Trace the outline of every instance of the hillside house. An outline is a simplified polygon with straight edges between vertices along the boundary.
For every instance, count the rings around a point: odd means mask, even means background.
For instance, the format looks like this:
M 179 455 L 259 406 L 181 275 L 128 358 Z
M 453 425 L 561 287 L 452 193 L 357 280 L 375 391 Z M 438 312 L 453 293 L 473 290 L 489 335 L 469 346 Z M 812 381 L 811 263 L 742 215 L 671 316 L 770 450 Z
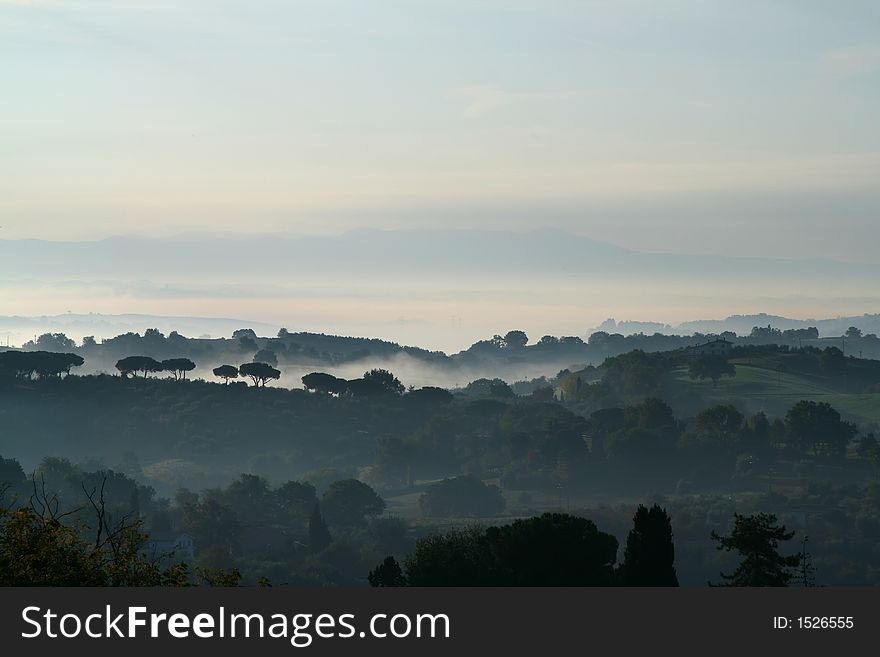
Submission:
M 733 343 L 725 339 L 715 339 L 702 344 L 688 348 L 688 356 L 692 358 L 703 356 L 716 356 L 727 357 L 733 347 Z

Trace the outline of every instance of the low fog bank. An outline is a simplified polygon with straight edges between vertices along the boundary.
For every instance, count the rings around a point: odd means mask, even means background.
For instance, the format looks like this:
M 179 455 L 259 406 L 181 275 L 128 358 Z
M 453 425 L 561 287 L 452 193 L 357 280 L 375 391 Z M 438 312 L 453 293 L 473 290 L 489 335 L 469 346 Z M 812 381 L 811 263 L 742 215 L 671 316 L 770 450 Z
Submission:
M 661 327 L 686 334 L 742 329 L 736 316 L 721 321 L 693 322 L 694 318 L 723 317 L 733 312 L 748 318 L 761 309 L 771 309 L 781 317 L 851 316 L 880 305 L 874 282 L 880 275 L 877 265 L 822 260 L 692 256 L 635 252 L 556 230 L 525 232 L 457 231 L 362 231 L 320 238 L 265 237 L 161 239 L 118 238 L 82 243 L 0 240 L 2 311 L 23 316 L 0 321 L 0 341 L 18 345 L 42 332 L 64 332 L 78 340 L 90 334 L 100 338 L 151 327 L 193 335 L 226 336 L 236 328 L 231 320 L 196 319 L 242 317 L 261 321 L 242 323 L 268 336 L 284 325 L 291 330 L 380 337 L 387 340 L 455 353 L 503 327 L 515 327 L 533 335 L 585 335 L 608 317 L 650 320 L 624 323 L 611 332 L 652 332 Z M 177 324 L 117 317 L 118 312 L 180 318 Z M 823 334 L 838 332 L 839 323 L 818 326 Z
M 564 358 L 536 364 L 518 363 L 497 363 L 485 362 L 476 366 L 456 364 L 452 362 L 441 365 L 433 365 L 404 353 L 388 357 L 369 357 L 340 364 L 286 362 L 277 364 L 282 376 L 268 385 L 293 389 L 303 388 L 302 377 L 312 372 L 324 372 L 340 378 L 350 380 L 359 378 L 371 369 L 386 369 L 392 371 L 407 388 L 431 386 L 452 389 L 462 388 L 474 380 L 498 378 L 510 383 L 554 376 L 562 369 L 570 368 L 574 369 L 601 364 L 602 357 L 575 362 Z M 224 363 L 236 366 L 252 361 L 252 357 L 228 355 L 196 362 L 196 367 L 186 378 L 217 382 L 217 378 L 213 373 L 213 369 Z M 119 374 L 115 367 L 116 358 L 98 358 L 88 359 L 83 366 L 77 369 L 77 374 Z M 173 378 L 170 374 L 150 374 L 151 378 Z

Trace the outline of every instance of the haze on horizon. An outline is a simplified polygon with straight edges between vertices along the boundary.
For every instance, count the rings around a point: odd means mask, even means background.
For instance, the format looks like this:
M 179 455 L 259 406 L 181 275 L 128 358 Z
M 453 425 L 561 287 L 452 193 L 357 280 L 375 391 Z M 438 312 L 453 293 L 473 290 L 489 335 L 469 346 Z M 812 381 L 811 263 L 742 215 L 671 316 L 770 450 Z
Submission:
M 467 228 L 520 232 L 549 227 L 644 252 L 770 258 L 818 258 L 876 264 L 880 248 L 880 6 L 867 0 L 840 6 L 809 0 L 714 2 L 472 0 L 366 3 L 347 0 L 245 2 L 241 0 L 0 0 L 0 240 L 93 240 L 115 235 L 337 235 L 353 229 L 420 230 Z M 763 311 L 802 317 L 873 312 L 880 301 L 865 277 L 826 281 L 821 271 L 771 285 L 714 280 L 712 270 L 692 279 L 623 281 L 599 277 L 481 276 L 456 282 L 405 270 L 393 276 L 268 281 L 257 295 L 253 282 L 234 279 L 246 266 L 231 267 L 226 281 L 168 274 L 161 269 L 132 271 L 122 260 L 112 275 L 51 277 L 38 257 L 27 267 L 0 266 L 0 315 L 95 311 L 239 317 L 309 329 L 371 335 L 450 350 L 505 329 L 578 334 L 609 316 L 670 322 Z

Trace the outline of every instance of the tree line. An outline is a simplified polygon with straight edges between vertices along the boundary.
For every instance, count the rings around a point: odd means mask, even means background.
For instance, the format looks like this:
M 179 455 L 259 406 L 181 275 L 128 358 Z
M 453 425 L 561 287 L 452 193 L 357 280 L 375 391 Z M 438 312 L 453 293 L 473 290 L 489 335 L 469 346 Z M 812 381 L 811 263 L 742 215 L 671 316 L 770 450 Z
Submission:
M 11 350 L 0 353 L 0 372 L 5 372 L 16 379 L 23 380 L 55 378 L 70 374 L 71 368 L 81 366 L 84 362 L 83 358 L 77 354 L 42 351 L 20 351 Z
M 496 527 L 472 526 L 429 535 L 417 541 L 415 550 L 405 557 L 402 564 L 393 556 L 389 556 L 368 574 L 368 581 L 373 587 L 436 586 L 608 586 L 678 587 L 679 583 L 675 567 L 675 549 L 671 520 L 665 509 L 655 504 L 649 508 L 640 504 L 634 514 L 632 528 L 628 533 L 621 564 L 616 564 L 619 545 L 615 537 L 599 530 L 592 520 L 564 513 L 549 513 Z M 732 531 L 725 535 L 712 531 L 711 537 L 718 549 L 739 554 L 740 562 L 732 573 L 720 572 L 720 580 L 708 586 L 739 587 L 784 587 L 793 584 L 815 586 L 815 571 L 804 540 L 802 552 L 788 555 L 780 554 L 780 544 L 795 537 L 772 513 L 758 513 L 747 516 L 735 513 Z
M 667 511 L 656 504 L 637 508 L 623 549 L 623 560 L 617 564 L 618 542 L 613 535 L 600 531 L 592 520 L 570 514 L 553 512 L 499 526 L 473 526 L 432 533 L 420 538 L 401 563 L 391 554 L 366 576 L 373 587 L 422 586 L 625 586 L 678 587 L 673 527 Z M 151 555 L 146 548 L 149 538 L 142 519 L 133 511 L 115 515 L 105 501 L 106 473 L 97 482 L 80 484 L 92 518 L 86 522 L 73 511 L 62 512 L 59 497 L 47 487 L 44 479 L 34 480 L 29 504 L 16 507 L 0 506 L 0 586 L 189 586 L 194 584 L 238 586 L 242 576 L 236 567 L 198 565 L 191 571 L 191 564 L 173 560 L 173 554 Z M 741 560 L 732 573 L 720 573 L 720 581 L 709 586 L 750 587 L 815 586 L 815 570 L 804 539 L 799 553 L 782 555 L 779 545 L 795 537 L 773 514 L 759 513 L 748 516 L 736 514 L 730 534 L 710 533 L 717 549 L 738 554 Z M 245 475 L 227 491 L 241 504 L 262 506 L 259 499 L 269 495 L 296 510 L 313 504 L 308 524 L 308 553 L 333 559 L 335 543 L 310 485 L 292 482 L 272 493 L 259 478 Z M 325 493 L 321 501 L 336 527 L 355 528 L 384 512 L 385 502 L 361 481 L 337 481 Z M 217 540 L 230 540 L 223 525 L 231 521 L 227 517 L 211 529 L 222 503 L 213 496 L 200 501 L 180 493 L 182 512 L 197 533 L 219 531 Z M 264 574 L 256 580 L 260 586 L 272 584 Z

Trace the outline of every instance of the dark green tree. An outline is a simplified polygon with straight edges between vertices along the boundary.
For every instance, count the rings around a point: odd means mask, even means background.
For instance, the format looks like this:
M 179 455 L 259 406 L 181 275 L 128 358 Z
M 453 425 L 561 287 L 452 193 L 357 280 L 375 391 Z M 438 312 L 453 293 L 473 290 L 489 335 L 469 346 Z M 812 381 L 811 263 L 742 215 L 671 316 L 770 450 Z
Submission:
M 820 358 L 820 364 L 823 370 L 828 374 L 833 376 L 838 374 L 842 374 L 847 368 L 847 360 L 842 350 L 836 347 L 829 347 L 822 351 Z
M 592 521 L 566 514 L 546 513 L 539 517 L 517 520 L 510 524 L 486 529 L 486 538 L 493 560 L 492 580 L 495 585 L 506 586 L 606 586 L 611 584 L 619 541 L 613 536 L 599 531 Z
M 212 370 L 213 374 L 219 378 L 223 379 L 228 386 L 229 379 L 237 378 L 239 374 L 238 370 L 235 366 L 229 365 L 222 365 Z
M 22 347 L 27 350 L 40 350 L 52 352 L 59 352 L 70 351 L 76 347 L 75 342 L 63 333 L 44 333 L 37 338 L 36 341 L 28 341 Z
M 308 390 L 313 390 L 318 393 L 339 395 L 345 392 L 347 387 L 347 381 L 327 373 L 321 372 L 313 372 L 302 377 L 303 386 Z
M 733 405 L 719 405 L 702 410 L 696 417 L 695 432 L 701 442 L 725 449 L 732 449 L 738 446 L 741 439 L 745 424 L 745 417 Z
M 743 559 L 733 574 L 720 573 L 723 580 L 721 586 L 742 587 L 783 587 L 788 586 L 793 576 L 792 570 L 800 564 L 800 555 L 782 556 L 779 552 L 779 542 L 791 540 L 795 533 L 787 531 L 784 525 L 779 525 L 775 515 L 766 513 L 759 513 L 749 516 L 734 514 L 734 531 L 727 537 L 712 531 L 711 538 L 718 543 L 717 549 L 738 552 Z
M 60 378 L 62 374 L 69 374 L 72 367 L 81 366 L 85 360 L 77 354 L 40 351 L 24 351 L 8 350 L 0 354 L 0 369 L 19 379 L 31 379 L 35 377 L 45 379 L 53 377 Z
M 312 484 L 303 482 L 289 481 L 279 487 L 274 493 L 280 510 L 289 518 L 305 520 L 313 510 L 317 502 L 316 489 Z
M 239 368 L 239 375 L 250 377 L 253 382 L 255 387 L 265 387 L 266 382 L 273 379 L 276 380 L 280 378 L 281 372 L 267 363 L 257 362 L 242 364 Z
M 322 497 L 322 504 L 325 516 L 330 526 L 354 527 L 363 525 L 367 517 L 374 517 L 380 515 L 384 510 L 386 505 L 384 501 L 370 486 L 356 479 L 348 479 L 334 482 L 325 492 Z
M 409 586 L 489 586 L 494 584 L 495 561 L 483 529 L 477 526 L 471 526 L 440 533 L 432 533 L 417 540 L 415 550 L 404 559 L 405 575 Z
M 427 405 L 436 404 L 448 404 L 452 402 L 454 397 L 449 391 L 442 388 L 430 386 L 426 386 L 418 389 L 412 390 L 406 394 L 405 399 L 411 403 L 418 403 Z
M 379 398 L 386 397 L 392 394 L 382 383 L 374 379 L 360 378 L 346 381 L 345 388 L 347 395 L 358 399 Z
M 705 355 L 701 355 L 690 361 L 689 368 L 689 375 L 691 379 L 697 379 L 702 380 L 709 379 L 713 382 L 713 387 L 717 387 L 719 379 L 724 376 L 731 377 L 735 377 L 736 373 L 736 367 L 723 356 Z
M 857 429 L 854 424 L 842 420 L 839 412 L 826 402 L 817 402 L 809 400 L 802 400 L 789 410 L 785 418 L 787 440 L 804 451 L 808 451 L 817 456 L 832 456 L 841 457 L 845 455 L 847 446 L 857 433 Z
M 393 556 L 387 556 L 385 560 L 369 573 L 368 580 L 372 587 L 402 587 L 408 585 L 400 565 Z
M 309 522 L 309 549 L 313 552 L 321 552 L 330 545 L 332 538 L 326 523 L 322 514 L 318 503 L 315 503 Z
M 511 330 L 504 337 L 504 344 L 507 349 L 521 349 L 525 347 L 528 342 L 528 337 L 526 333 L 520 330 Z
M 4 490 L 4 486 L 15 486 L 26 482 L 26 476 L 22 467 L 16 459 L 7 459 L 0 456 L 0 494 Z
M 164 370 L 162 363 L 148 356 L 129 356 L 118 361 L 115 366 L 122 376 L 126 378 L 130 375 L 134 375 L 139 372 L 143 372 L 143 377 L 147 378 L 148 374 L 160 372 Z
M 679 585 L 674 564 L 675 554 L 671 521 L 665 510 L 655 504 L 649 509 L 642 505 L 638 507 L 633 519 L 633 526 L 628 535 L 624 555 L 624 560 L 619 573 L 621 581 L 626 586 L 674 587 Z
M 175 380 L 182 380 L 186 379 L 186 373 L 195 369 L 196 366 L 194 362 L 188 358 L 175 358 L 163 360 L 161 363 L 163 370 L 172 373 Z
M 389 371 L 384 369 L 372 369 L 364 374 L 363 379 L 367 381 L 374 382 L 382 386 L 387 392 L 399 395 L 405 391 L 405 387 L 395 375 Z

